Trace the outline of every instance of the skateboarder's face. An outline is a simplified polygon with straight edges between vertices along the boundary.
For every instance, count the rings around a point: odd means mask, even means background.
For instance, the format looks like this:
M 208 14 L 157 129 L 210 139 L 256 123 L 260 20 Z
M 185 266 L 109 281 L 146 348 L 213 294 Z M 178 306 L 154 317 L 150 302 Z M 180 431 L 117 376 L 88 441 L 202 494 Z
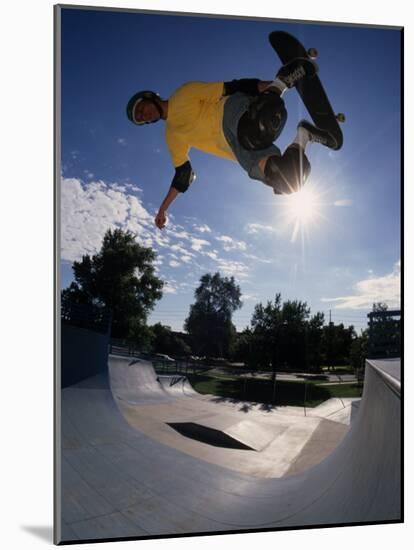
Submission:
M 160 115 L 158 110 L 154 103 L 150 101 L 144 99 L 137 103 L 134 109 L 134 119 L 139 122 L 154 122 L 160 119 Z

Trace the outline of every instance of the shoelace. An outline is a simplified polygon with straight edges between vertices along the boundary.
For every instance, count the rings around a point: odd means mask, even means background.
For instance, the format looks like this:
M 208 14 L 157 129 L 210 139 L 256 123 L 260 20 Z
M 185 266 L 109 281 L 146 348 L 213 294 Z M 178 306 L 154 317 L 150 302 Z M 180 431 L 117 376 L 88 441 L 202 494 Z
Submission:
M 317 134 L 310 133 L 311 139 L 311 141 L 323 144 L 326 144 L 328 140 L 327 137 Z
M 284 79 L 287 84 L 291 86 L 293 86 L 297 80 L 298 80 L 307 74 L 302 66 L 296 68 L 293 72 Z

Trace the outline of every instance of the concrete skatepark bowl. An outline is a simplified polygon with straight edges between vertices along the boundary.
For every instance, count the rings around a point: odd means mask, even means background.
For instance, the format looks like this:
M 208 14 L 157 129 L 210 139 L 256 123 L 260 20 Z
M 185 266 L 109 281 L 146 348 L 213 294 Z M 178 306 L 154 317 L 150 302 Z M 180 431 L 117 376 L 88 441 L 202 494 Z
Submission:
M 57 475 L 61 482 L 57 495 L 56 542 L 71 542 L 108 540 L 267 530 L 308 526 L 401 521 L 400 392 L 399 360 L 367 361 L 363 394 L 357 414 L 336 445 L 321 461 L 291 468 L 304 448 L 295 446 L 296 455 L 268 454 L 263 466 L 258 458 L 273 446 L 281 447 L 286 430 L 298 423 L 299 413 L 293 409 L 273 414 L 271 420 L 260 410 L 247 417 L 228 405 L 220 405 L 209 397 L 198 395 L 184 379 L 157 379 L 149 365 L 135 363 L 135 368 L 140 368 L 140 387 L 131 383 L 133 360 L 110 355 L 108 372 L 62 390 L 61 409 L 61 451 L 57 459 Z M 185 424 L 196 409 L 200 412 L 193 422 L 214 435 L 217 431 L 248 446 L 249 450 L 217 447 L 206 442 L 192 439 L 167 424 L 163 415 L 169 415 L 170 424 Z M 321 426 L 332 426 L 310 416 L 311 422 L 297 424 L 298 435 L 304 425 L 309 441 Z M 239 453 L 233 456 L 246 456 L 247 467 L 226 463 L 226 453 Z M 271 456 L 276 456 L 277 467 L 272 470 Z M 272 429 L 282 439 L 272 437 Z

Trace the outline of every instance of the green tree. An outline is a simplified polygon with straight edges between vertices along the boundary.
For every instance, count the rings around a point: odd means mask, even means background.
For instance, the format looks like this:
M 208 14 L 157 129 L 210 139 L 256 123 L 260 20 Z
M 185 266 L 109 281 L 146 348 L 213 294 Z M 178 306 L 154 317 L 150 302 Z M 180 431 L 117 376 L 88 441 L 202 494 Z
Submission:
M 341 323 L 336 325 L 332 322 L 323 327 L 323 336 L 322 345 L 324 358 L 324 362 L 330 367 L 336 365 L 344 365 L 349 363 L 352 343 L 356 336 L 355 330 L 353 326 L 346 327 Z
M 361 335 L 356 337 L 353 341 L 351 345 L 350 354 L 350 363 L 353 368 L 356 372 L 364 368 L 365 360 L 367 358 L 368 344 L 368 330 L 364 330 L 366 331 L 362 331 Z
M 131 232 L 117 229 L 107 231 L 104 237 L 101 249 L 95 256 L 84 255 L 80 262 L 74 262 L 73 269 L 75 281 L 66 289 L 62 293 L 62 303 L 69 302 L 79 304 L 100 305 L 112 310 L 112 336 L 118 338 L 132 338 L 137 345 L 140 339 L 140 332 L 146 324 L 147 316 L 154 306 L 156 301 L 162 297 L 163 282 L 155 276 L 155 271 L 153 265 L 155 254 L 153 250 L 139 245 Z M 148 334 L 143 335 L 144 340 L 148 342 Z
M 299 300 L 287 301 L 283 303 L 282 312 L 282 321 L 283 319 L 280 347 L 281 351 L 279 359 L 279 364 L 283 364 L 293 369 L 304 370 L 308 370 L 307 343 L 308 320 L 310 315 L 310 309 L 306 303 Z
M 149 353 L 152 349 L 152 344 L 154 339 L 154 335 L 150 327 L 147 326 L 145 319 L 138 317 L 129 317 L 128 330 L 126 340 L 128 341 L 129 347 L 136 350 L 140 352 Z
M 187 356 L 191 354 L 191 349 L 185 341 L 172 331 L 169 326 L 165 326 L 160 323 L 157 323 L 151 327 L 154 338 L 152 344 L 154 352 L 177 356 Z
M 273 302 L 269 301 L 264 306 L 261 302 L 255 306 L 251 321 L 252 337 L 252 351 L 256 358 L 256 368 L 268 368 L 270 364 L 273 366 L 274 373 L 277 366 L 280 362 L 282 343 L 281 333 L 283 324 L 281 298 L 281 294 L 277 293 Z
M 269 301 L 264 306 L 261 302 L 255 306 L 251 322 L 251 340 L 249 348 L 256 359 L 256 367 L 268 367 L 271 363 L 274 374 L 281 367 L 291 369 L 306 370 L 311 367 L 317 367 L 320 363 L 321 333 L 324 317 L 322 313 L 318 313 L 309 319 L 310 309 L 306 303 L 299 300 L 288 300 L 282 304 L 281 295 L 277 293 L 273 302 Z
M 247 365 L 252 365 L 252 360 L 253 356 L 251 348 L 252 342 L 252 331 L 248 327 L 239 333 L 237 333 L 230 351 L 231 356 L 231 360 L 237 362 L 243 362 Z
M 308 363 L 310 369 L 315 370 L 319 370 L 321 366 L 322 362 L 323 327 L 325 322 L 324 313 L 318 312 L 310 318 L 308 322 L 306 346 L 307 363 Z
M 200 284 L 195 292 L 195 303 L 190 306 L 190 312 L 185 322 L 185 330 L 190 334 L 192 349 L 198 355 L 205 355 L 209 357 L 221 357 L 228 356 L 229 351 L 236 334 L 236 330 L 232 322 L 232 314 L 242 306 L 240 288 L 235 282 L 234 277 L 222 277 L 218 271 L 213 275 L 207 273 L 201 277 Z

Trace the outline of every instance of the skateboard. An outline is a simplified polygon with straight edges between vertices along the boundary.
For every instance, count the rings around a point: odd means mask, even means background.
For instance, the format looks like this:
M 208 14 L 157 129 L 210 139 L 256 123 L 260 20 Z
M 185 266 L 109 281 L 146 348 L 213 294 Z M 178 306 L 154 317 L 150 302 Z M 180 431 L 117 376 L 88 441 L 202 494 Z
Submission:
M 345 122 L 345 116 L 341 113 L 335 114 L 331 106 L 330 102 L 317 73 L 314 77 L 300 79 L 295 86 L 315 125 L 320 128 L 330 133 L 336 142 L 335 150 L 339 150 L 342 146 L 343 142 L 343 135 L 339 123 Z M 283 65 L 298 57 L 307 58 L 313 61 L 317 58 L 318 54 L 317 50 L 313 48 L 306 49 L 296 38 L 287 32 L 279 31 L 275 31 L 269 34 L 269 40 L 271 45 L 278 55 Z

